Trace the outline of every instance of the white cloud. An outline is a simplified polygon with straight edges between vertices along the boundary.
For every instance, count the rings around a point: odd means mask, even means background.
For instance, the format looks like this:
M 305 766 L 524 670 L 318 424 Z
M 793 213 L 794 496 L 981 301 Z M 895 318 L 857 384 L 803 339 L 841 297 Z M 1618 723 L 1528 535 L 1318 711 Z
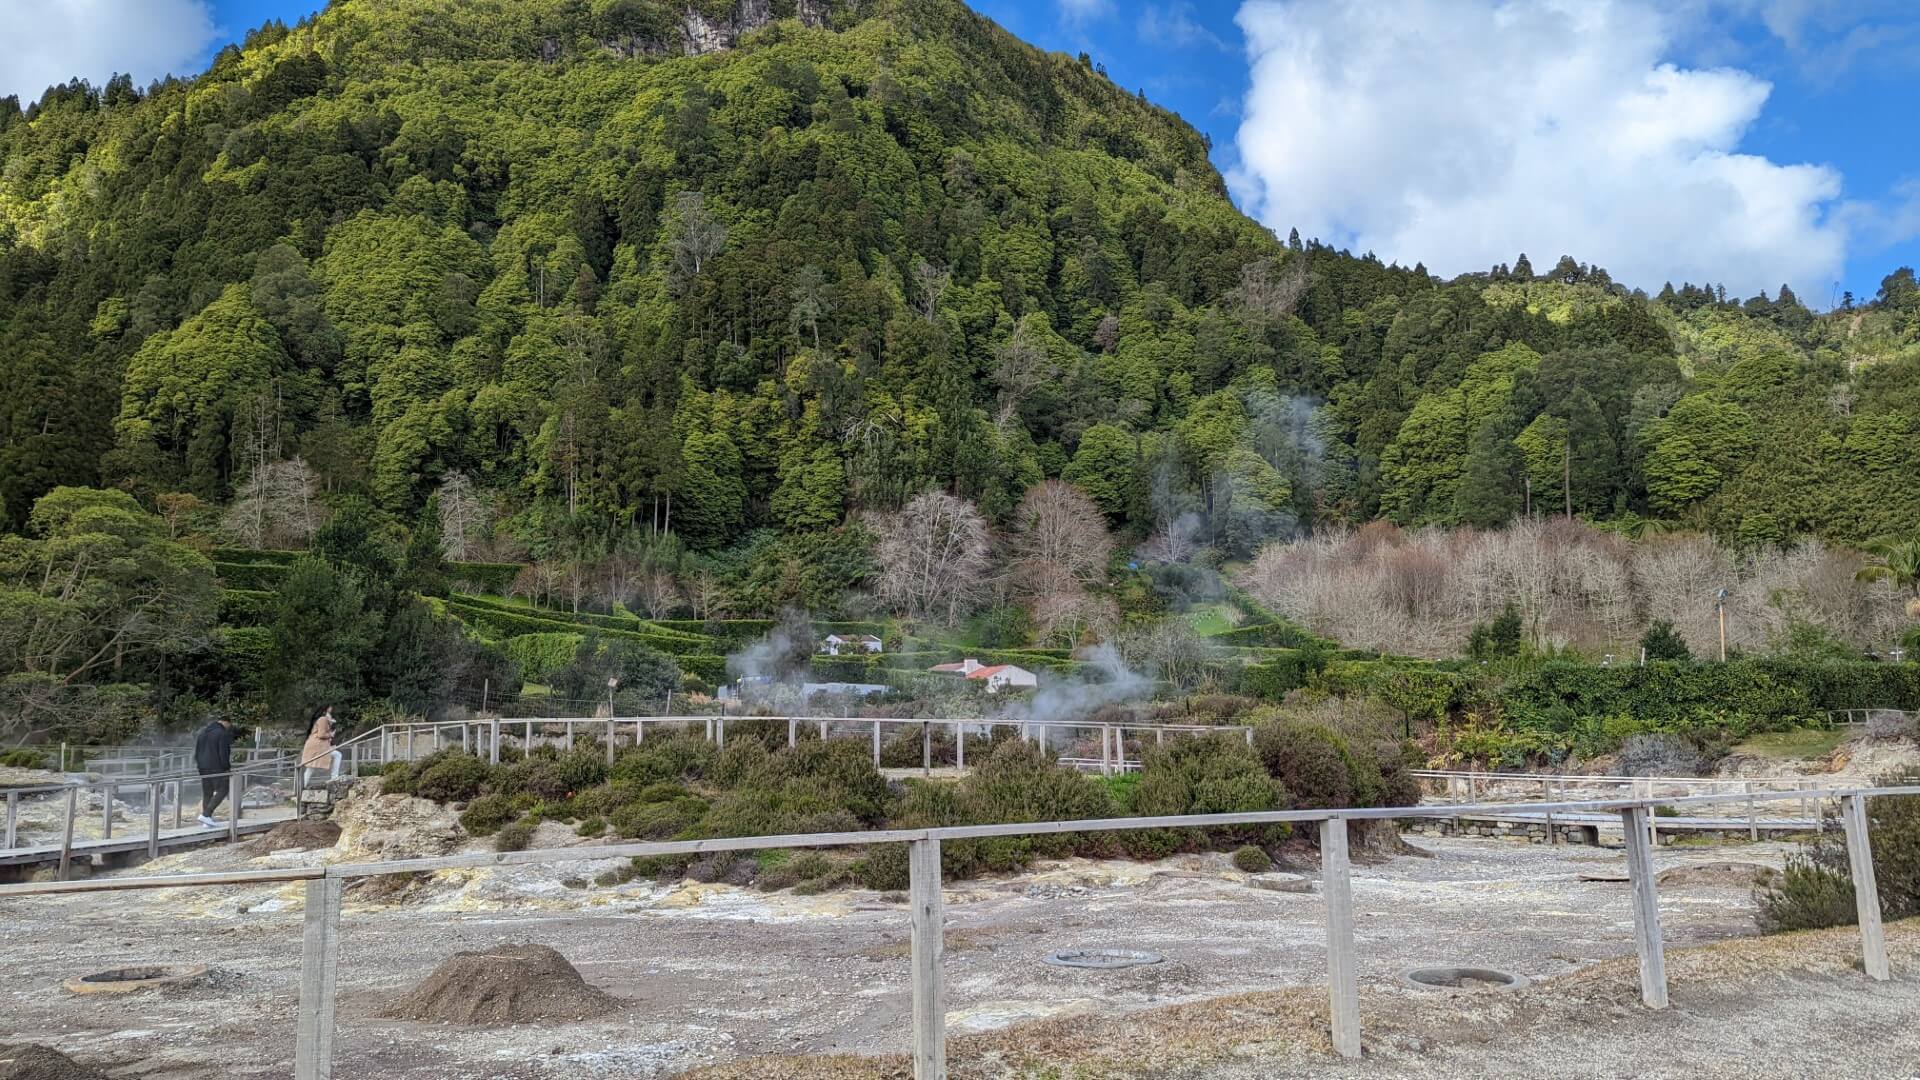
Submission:
M 1252 77 L 1238 139 L 1241 162 L 1230 178 L 1245 207 L 1268 224 L 1448 274 L 1485 268 L 1525 251 L 1541 270 L 1563 253 L 1607 267 L 1615 279 L 1655 290 L 1665 280 L 1719 281 L 1742 296 L 1789 281 L 1807 295 L 1822 295 L 1844 262 L 1847 231 L 1836 213 L 1842 177 L 1827 166 L 1776 163 L 1737 149 L 1771 92 L 1770 84 L 1738 69 L 1684 69 L 1667 61 L 1679 28 L 1645 0 L 1246 0 L 1236 17 L 1246 36 Z
M 1062 19 L 1068 22 L 1081 23 L 1104 17 L 1112 12 L 1111 0 L 1057 0 Z
M 4 0 L 6 31 L 0 35 L 0 95 L 18 94 L 23 104 L 39 98 L 48 86 L 81 76 L 99 87 L 115 72 L 130 73 L 139 86 L 168 74 L 190 74 L 197 69 L 217 34 L 207 0 Z
M 1143 7 L 1137 21 L 1137 31 L 1140 38 L 1147 43 L 1185 48 L 1203 45 L 1223 51 L 1231 51 L 1231 47 L 1212 31 L 1193 17 L 1191 3 L 1177 2 L 1165 6 L 1150 4 Z

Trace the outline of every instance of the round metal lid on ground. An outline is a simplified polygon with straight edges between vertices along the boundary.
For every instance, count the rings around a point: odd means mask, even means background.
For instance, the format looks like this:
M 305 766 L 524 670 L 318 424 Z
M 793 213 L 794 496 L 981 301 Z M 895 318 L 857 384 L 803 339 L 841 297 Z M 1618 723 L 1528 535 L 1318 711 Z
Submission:
M 1437 966 L 1411 969 L 1404 973 L 1403 978 L 1412 987 L 1424 990 L 1473 991 L 1492 990 L 1514 990 L 1528 986 L 1529 980 L 1524 976 L 1492 969 L 1463 966 Z
M 1113 970 L 1162 963 L 1163 957 L 1159 954 L 1142 950 L 1120 949 L 1083 949 L 1057 950 L 1044 957 L 1044 962 L 1053 966 L 1101 970 Z
M 176 987 L 194 983 L 207 976 L 208 968 L 203 965 L 143 965 L 111 969 L 67 980 L 62 987 L 75 994 L 123 993 L 161 987 Z

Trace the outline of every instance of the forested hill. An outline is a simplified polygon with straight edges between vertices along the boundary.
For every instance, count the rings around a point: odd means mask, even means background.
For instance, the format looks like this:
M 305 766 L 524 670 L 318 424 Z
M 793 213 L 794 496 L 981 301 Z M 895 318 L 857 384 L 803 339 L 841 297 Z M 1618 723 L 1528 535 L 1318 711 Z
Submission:
M 338 0 L 309 24 L 264 27 L 195 81 L 54 88 L 37 104 L 0 106 L 0 521 L 18 527 L 37 496 L 57 485 L 123 486 L 148 503 L 223 502 L 287 478 L 407 516 L 451 476 L 490 494 L 535 549 L 587 530 L 659 524 L 699 549 L 728 545 L 750 528 L 817 529 L 941 486 L 1003 517 L 1036 480 L 1064 475 L 1137 535 L 1183 518 L 1230 556 L 1304 519 L 1496 523 L 1534 502 L 1599 518 L 1669 518 L 1759 542 L 1810 530 L 1851 542 L 1914 529 L 1920 514 L 1920 290 L 1903 270 L 1869 303 L 1816 317 L 1788 293 L 1744 302 L 1693 286 L 1647 298 L 1570 259 L 1539 276 L 1522 262 L 1451 282 L 1268 233 L 1232 208 L 1200 134 L 1076 58 L 1037 52 L 951 0 Z

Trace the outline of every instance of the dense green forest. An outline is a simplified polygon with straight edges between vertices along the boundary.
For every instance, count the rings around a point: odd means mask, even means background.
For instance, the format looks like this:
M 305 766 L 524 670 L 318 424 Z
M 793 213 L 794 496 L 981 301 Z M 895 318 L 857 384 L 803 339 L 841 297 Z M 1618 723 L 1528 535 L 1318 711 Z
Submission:
M 978 513 L 982 539 L 953 562 L 985 580 L 1003 557 L 1036 567 L 1029 614 L 1044 633 L 1007 632 L 1004 643 L 1066 644 L 1113 617 L 1105 547 L 1088 566 L 1054 556 L 1036 522 L 1089 501 L 1101 523 L 1163 562 L 1250 560 L 1267 541 L 1382 518 L 1404 525 L 1496 526 L 1529 513 L 1575 515 L 1625 533 L 1701 530 L 1742 551 L 1810 537 L 1856 546 L 1920 533 L 1920 288 L 1909 268 L 1889 274 L 1877 295 L 1815 314 L 1787 290 L 1743 300 L 1706 284 L 1638 291 L 1569 256 L 1540 273 L 1526 259 L 1452 280 L 1270 232 L 1236 211 L 1197 131 L 1077 58 L 1034 50 L 952 0 L 774 0 L 770 5 L 637 0 L 337 0 L 308 23 L 261 27 L 195 80 L 53 87 L 37 102 L 0 107 L 0 528 L 0 566 L 14 586 L 72 562 L 76 520 L 108 521 L 105 534 L 173 568 L 211 547 L 316 550 L 281 580 L 251 584 L 222 569 L 227 594 L 282 590 L 261 664 L 324 682 L 299 649 L 324 630 L 357 636 L 339 650 L 393 670 L 337 676 L 388 690 L 407 680 L 398 656 L 453 672 L 496 662 L 437 632 L 450 573 L 428 541 L 458 560 L 536 564 L 518 591 L 540 603 L 706 620 L 796 607 L 842 616 L 852 595 L 893 612 L 956 620 L 958 596 L 887 580 L 875 569 L 941 491 Z M 126 639 L 22 586 L 12 602 L 59 629 L 9 651 L 9 669 L 70 686 L 138 665 Z M 188 644 L 210 615 L 202 603 L 180 629 Z

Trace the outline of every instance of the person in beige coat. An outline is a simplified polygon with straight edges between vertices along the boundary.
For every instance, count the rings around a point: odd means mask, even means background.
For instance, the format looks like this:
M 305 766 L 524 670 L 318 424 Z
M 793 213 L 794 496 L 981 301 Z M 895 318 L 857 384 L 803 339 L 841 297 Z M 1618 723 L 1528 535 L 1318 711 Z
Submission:
M 331 705 L 326 705 L 316 712 L 310 722 L 308 733 L 300 755 L 300 768 L 317 770 L 327 770 L 330 778 L 338 778 L 341 766 L 341 754 L 333 748 L 335 724 L 331 712 Z

